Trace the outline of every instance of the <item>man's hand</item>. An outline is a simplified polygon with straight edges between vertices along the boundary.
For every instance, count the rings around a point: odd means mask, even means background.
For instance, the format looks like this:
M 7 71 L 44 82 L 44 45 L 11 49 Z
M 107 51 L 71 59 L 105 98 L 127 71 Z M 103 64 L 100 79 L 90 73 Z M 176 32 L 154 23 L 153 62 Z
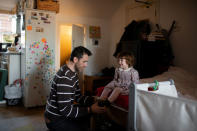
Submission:
M 94 104 L 98 99 L 100 97 L 96 96 L 92 96 L 94 99 Z
M 102 113 L 105 113 L 106 111 L 106 107 L 102 107 L 98 106 L 98 102 L 94 103 L 91 107 L 92 114 L 93 113 L 100 113 L 98 114 Z

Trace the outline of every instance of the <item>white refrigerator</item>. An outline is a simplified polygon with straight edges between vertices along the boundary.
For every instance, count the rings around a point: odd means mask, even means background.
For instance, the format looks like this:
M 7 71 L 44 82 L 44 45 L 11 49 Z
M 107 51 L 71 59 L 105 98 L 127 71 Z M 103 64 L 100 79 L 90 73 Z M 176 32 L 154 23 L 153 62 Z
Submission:
M 55 18 L 55 12 L 44 11 L 40 10 L 26 10 L 24 15 L 25 19 L 24 25 L 25 29 L 25 46 L 24 51 L 22 55 L 21 68 L 22 66 L 22 79 L 24 80 L 23 85 L 23 98 L 24 106 L 27 107 L 32 107 L 45 105 L 46 103 L 47 96 L 49 95 L 51 80 L 53 77 L 55 73 L 55 45 L 56 41 Z

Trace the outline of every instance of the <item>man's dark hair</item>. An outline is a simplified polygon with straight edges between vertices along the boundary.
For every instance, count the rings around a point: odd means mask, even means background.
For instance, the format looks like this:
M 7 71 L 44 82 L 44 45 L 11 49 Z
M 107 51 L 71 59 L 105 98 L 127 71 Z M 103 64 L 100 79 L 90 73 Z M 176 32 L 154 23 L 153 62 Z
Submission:
M 88 54 L 86 55 L 91 56 L 92 55 L 91 51 L 86 48 L 82 46 L 77 46 L 79 47 L 75 47 L 71 54 L 70 59 L 70 61 L 73 61 L 74 57 L 77 57 L 78 59 L 82 58 L 84 54 Z

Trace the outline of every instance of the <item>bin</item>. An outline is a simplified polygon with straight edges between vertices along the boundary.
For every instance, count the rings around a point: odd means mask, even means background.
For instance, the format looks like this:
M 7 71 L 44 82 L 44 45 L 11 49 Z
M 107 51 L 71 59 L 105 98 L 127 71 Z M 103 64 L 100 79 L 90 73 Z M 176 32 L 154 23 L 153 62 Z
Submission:
M 7 79 L 8 71 L 5 69 L 0 68 L 0 101 L 4 100 L 3 99 L 4 93 L 4 88 L 7 83 Z
M 4 87 L 5 89 L 5 98 L 7 102 L 7 105 L 17 105 L 21 103 L 22 93 L 22 80 L 20 79 L 16 79 L 18 80 L 15 80 L 13 84 L 8 85 Z

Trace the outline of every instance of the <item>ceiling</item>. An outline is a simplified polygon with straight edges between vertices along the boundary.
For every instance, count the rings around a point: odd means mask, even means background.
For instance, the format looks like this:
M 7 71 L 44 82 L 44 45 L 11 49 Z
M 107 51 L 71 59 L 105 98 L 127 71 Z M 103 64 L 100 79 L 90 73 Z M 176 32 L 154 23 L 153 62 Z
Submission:
M 17 2 L 19 1 L 17 0 L 0 0 L 0 4 L 1 2 L 0 6 L 0 10 L 5 10 L 10 11 L 15 7 Z
M 60 13 L 62 13 L 66 15 L 73 16 L 94 17 L 99 18 L 106 18 L 110 17 L 113 13 L 125 0 L 60 0 Z M 12 10 L 15 6 L 18 0 L 0 0 L 0 10 L 8 10 L 8 11 Z

